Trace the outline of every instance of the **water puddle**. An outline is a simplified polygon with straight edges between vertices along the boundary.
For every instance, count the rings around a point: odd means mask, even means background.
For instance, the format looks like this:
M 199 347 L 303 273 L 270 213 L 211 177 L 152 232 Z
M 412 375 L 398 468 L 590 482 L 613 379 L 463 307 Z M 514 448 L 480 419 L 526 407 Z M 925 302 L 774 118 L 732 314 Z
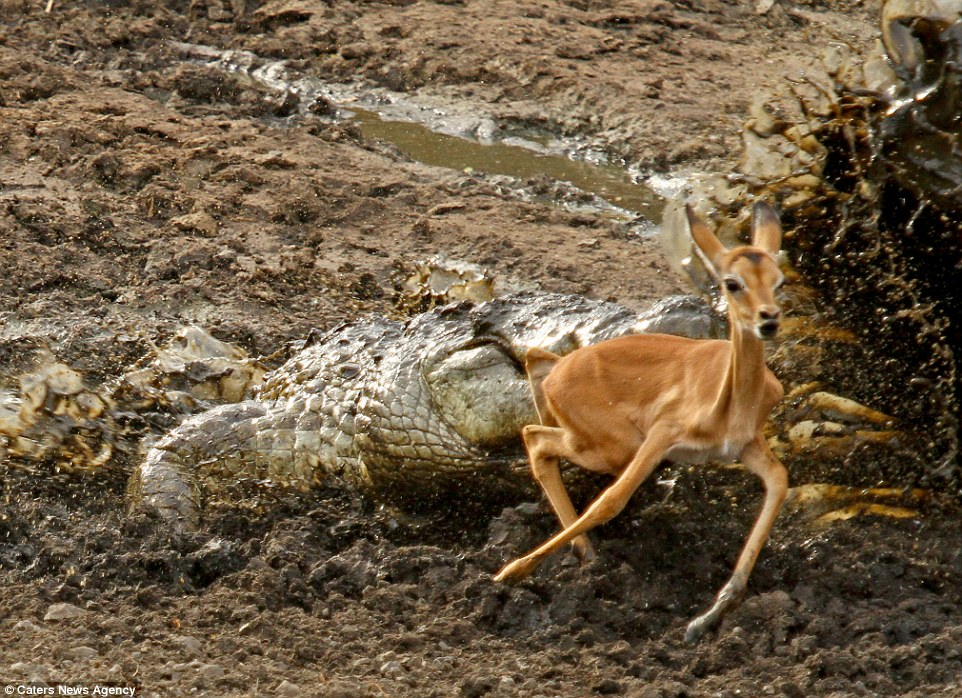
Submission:
M 587 210 L 621 220 L 637 222 L 641 232 L 649 232 L 661 215 L 665 200 L 655 189 L 644 184 L 625 167 L 607 162 L 603 154 L 586 148 L 583 143 L 527 133 L 457 105 L 430 105 L 413 102 L 409 96 L 383 89 L 347 84 L 329 83 L 296 73 L 282 61 L 271 62 L 245 51 L 223 51 L 205 46 L 174 42 L 170 46 L 189 59 L 214 65 L 231 72 L 244 74 L 281 94 L 292 93 L 299 98 L 299 112 L 304 113 L 320 100 L 334 106 L 335 118 L 354 120 L 366 137 L 391 144 L 407 157 L 425 164 L 464 172 L 504 176 L 513 179 L 520 190 L 531 189 L 530 180 L 559 182 L 565 195 L 552 194 L 544 197 L 529 193 L 532 198 L 546 198 L 579 210 Z
M 485 142 L 435 131 L 420 123 L 392 120 L 373 111 L 349 106 L 350 111 L 366 137 L 374 138 L 391 143 L 407 156 L 426 164 L 465 171 L 509 176 L 523 181 L 543 177 L 566 183 L 600 200 L 586 205 L 626 219 L 642 216 L 651 221 L 659 216 L 664 206 L 664 200 L 648 187 L 634 182 L 627 170 L 616 166 L 573 159 L 564 155 L 541 151 L 533 146 L 538 144 L 528 141 L 516 146 L 520 139 Z

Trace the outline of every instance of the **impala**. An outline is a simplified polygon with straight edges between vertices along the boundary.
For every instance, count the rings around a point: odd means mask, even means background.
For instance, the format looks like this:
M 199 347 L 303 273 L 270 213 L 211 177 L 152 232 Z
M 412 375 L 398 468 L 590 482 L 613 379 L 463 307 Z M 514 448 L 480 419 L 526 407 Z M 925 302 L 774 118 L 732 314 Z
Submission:
M 527 577 L 550 553 L 570 541 L 583 559 L 594 555 L 584 533 L 618 515 L 643 480 L 665 459 L 678 462 L 739 461 L 764 482 L 765 500 L 731 575 L 710 609 L 687 625 L 686 641 L 695 642 L 740 603 L 758 556 L 767 539 L 787 491 L 787 471 L 770 450 L 763 435 L 764 422 L 783 395 L 782 385 L 765 364 L 764 342 L 777 336 L 781 313 L 774 294 L 784 279 L 776 260 L 782 238 L 778 216 L 768 204 L 758 203 L 753 209 L 752 244 L 727 249 L 688 206 L 687 215 L 694 243 L 719 282 L 728 304 L 731 337 L 727 340 L 699 340 L 659 334 L 627 336 L 580 348 L 564 357 L 533 347 L 527 353 L 526 369 L 541 424 L 525 426 L 522 433 L 534 476 L 544 490 L 561 523 L 562 530 L 533 551 L 505 566 L 494 579 L 512 583 Z M 579 517 L 561 480 L 559 458 L 616 478 Z

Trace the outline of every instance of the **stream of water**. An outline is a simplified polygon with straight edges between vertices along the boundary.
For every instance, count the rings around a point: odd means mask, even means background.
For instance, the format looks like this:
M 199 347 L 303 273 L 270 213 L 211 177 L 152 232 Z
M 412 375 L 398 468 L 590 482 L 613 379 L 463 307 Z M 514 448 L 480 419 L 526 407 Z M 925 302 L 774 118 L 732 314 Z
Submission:
M 278 92 L 297 94 L 302 113 L 319 99 L 329 102 L 336 110 L 337 118 L 353 119 L 366 137 L 392 144 L 407 157 L 425 164 L 462 171 L 512 177 L 523 189 L 529 181 L 547 179 L 562 183 L 580 193 L 578 207 L 627 221 L 641 219 L 649 222 L 659 220 L 665 203 L 664 198 L 651 187 L 641 182 L 624 166 L 607 162 L 604 156 L 594 151 L 587 157 L 578 157 L 585 152 L 578 144 L 550 137 L 535 139 L 511 134 L 510 125 L 497 124 L 491 117 L 457 106 L 426 105 L 414 102 L 410 97 L 382 89 L 349 84 L 329 83 L 294 73 L 282 62 L 269 62 L 247 51 L 224 51 L 194 44 L 176 43 L 172 46 L 190 59 L 217 65 L 228 71 L 244 74 Z
M 410 121 L 392 120 L 374 111 L 351 106 L 349 110 L 365 136 L 391 143 L 407 156 L 426 164 L 469 172 L 473 171 L 508 176 L 524 181 L 542 177 L 569 183 L 579 190 L 599 199 L 594 206 L 626 219 L 642 216 L 656 221 L 664 206 L 664 199 L 647 186 L 634 182 L 627 169 L 613 165 L 579 160 L 533 147 L 532 142 L 519 139 L 494 140 L 486 143 L 473 139 L 435 131 L 423 124 Z

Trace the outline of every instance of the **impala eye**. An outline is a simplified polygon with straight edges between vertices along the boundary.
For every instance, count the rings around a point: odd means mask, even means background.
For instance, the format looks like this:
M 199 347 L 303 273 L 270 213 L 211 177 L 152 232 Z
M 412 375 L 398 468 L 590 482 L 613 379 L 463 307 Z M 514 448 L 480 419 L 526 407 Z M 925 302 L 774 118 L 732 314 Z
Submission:
M 742 290 L 742 286 L 740 282 L 733 278 L 729 277 L 729 278 L 724 279 L 723 283 L 726 290 L 731 293 L 736 293 Z

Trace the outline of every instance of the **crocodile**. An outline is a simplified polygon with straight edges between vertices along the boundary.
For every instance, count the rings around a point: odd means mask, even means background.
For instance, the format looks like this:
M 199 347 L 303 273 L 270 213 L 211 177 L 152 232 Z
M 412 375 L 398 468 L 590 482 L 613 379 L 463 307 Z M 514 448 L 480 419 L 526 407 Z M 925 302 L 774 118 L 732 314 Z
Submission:
M 525 292 L 503 296 L 477 305 L 464 301 L 433 309 L 405 321 L 373 317 L 341 325 L 323 333 L 316 332 L 293 348 L 293 355 L 268 375 L 252 399 L 216 407 L 193 416 L 154 443 L 130 479 L 128 493 L 130 509 L 151 509 L 173 525 L 190 529 L 200 524 L 206 502 L 227 497 L 238 482 L 260 481 L 301 489 L 331 481 L 404 505 L 449 496 L 470 497 L 482 491 L 495 491 L 501 497 L 532 491 L 519 435 L 521 427 L 538 420 L 522 365 L 529 346 L 563 354 L 582 346 L 629 333 L 658 332 L 704 337 L 723 335 L 723 322 L 706 301 L 696 296 L 673 296 L 659 301 L 640 314 L 622 305 L 573 295 Z

